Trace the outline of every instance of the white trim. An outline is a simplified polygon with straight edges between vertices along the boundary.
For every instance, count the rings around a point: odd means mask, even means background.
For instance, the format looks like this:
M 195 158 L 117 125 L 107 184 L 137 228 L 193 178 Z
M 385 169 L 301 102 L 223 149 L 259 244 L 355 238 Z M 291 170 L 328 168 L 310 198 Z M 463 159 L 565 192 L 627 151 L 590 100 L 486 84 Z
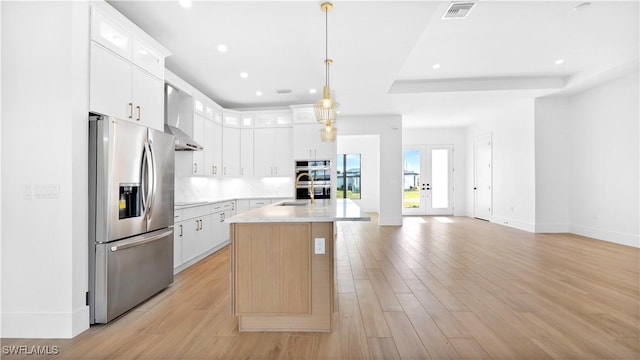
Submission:
M 513 219 L 500 217 L 495 215 L 491 218 L 490 222 L 505 226 L 514 228 L 529 232 L 535 232 L 535 224 L 521 221 Z
M 570 233 L 570 224 L 566 223 L 536 223 L 535 228 L 535 233 Z
M 403 225 L 402 216 L 389 216 L 387 217 L 379 217 L 378 224 L 378 225 L 383 226 L 399 226 Z
M 72 338 L 89 328 L 89 306 L 84 306 L 71 313 L 3 313 L 2 332 L 3 338 L 18 338 L 65 339 Z
M 633 247 L 640 248 L 640 235 L 636 234 L 622 233 L 605 229 L 594 228 L 585 226 L 570 225 L 570 232 L 579 235 L 614 243 Z

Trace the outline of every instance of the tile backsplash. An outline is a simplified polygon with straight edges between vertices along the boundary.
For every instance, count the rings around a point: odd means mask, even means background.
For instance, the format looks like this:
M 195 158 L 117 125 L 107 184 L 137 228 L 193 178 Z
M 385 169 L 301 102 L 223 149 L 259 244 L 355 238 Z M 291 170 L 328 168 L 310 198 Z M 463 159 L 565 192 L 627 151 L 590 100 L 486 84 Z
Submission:
M 240 198 L 257 198 L 264 197 L 279 198 L 294 197 L 294 180 L 289 177 L 257 178 L 217 178 L 195 177 L 177 177 L 175 180 L 175 202 L 206 201 L 213 201 L 221 199 Z

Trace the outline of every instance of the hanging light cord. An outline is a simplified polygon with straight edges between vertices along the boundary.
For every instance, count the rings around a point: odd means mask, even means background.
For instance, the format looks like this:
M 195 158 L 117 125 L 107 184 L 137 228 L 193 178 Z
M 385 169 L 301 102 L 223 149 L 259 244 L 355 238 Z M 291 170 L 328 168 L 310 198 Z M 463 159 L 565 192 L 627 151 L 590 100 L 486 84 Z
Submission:
M 329 68 L 328 47 L 328 14 L 329 8 L 326 8 L 325 11 L 325 54 L 326 74 L 326 86 L 329 86 L 329 79 L 330 73 Z

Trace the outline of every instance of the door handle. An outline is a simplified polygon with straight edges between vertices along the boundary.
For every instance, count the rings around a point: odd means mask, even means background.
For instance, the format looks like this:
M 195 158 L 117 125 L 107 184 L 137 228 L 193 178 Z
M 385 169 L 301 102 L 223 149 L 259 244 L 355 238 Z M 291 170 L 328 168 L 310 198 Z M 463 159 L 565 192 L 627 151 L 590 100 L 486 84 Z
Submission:
M 146 234 L 145 235 L 137 236 L 133 238 L 119 242 L 119 244 L 110 247 L 110 250 L 113 252 L 145 244 L 165 237 L 170 234 L 171 234 L 172 230 L 166 230 L 161 233 L 150 236 Z
M 135 120 L 140 121 L 141 117 L 141 110 L 140 106 L 136 106 L 137 112 L 137 119 Z
M 183 226 L 181 223 L 179 226 L 180 231 L 179 236 L 182 237 L 183 235 Z
M 133 117 L 133 104 L 131 101 L 129 104 L 129 119 L 132 119 Z

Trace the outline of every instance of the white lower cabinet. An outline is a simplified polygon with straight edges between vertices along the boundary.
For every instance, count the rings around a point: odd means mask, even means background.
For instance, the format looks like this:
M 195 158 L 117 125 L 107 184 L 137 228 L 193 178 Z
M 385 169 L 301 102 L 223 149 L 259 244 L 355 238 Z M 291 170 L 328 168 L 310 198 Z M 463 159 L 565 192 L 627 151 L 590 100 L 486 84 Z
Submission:
M 211 248 L 212 242 L 212 231 L 213 218 L 212 213 L 204 216 L 184 221 L 182 251 L 182 257 L 183 263 L 190 261 Z
M 229 224 L 223 221 L 228 217 L 235 215 L 236 211 L 236 201 L 227 201 L 208 205 L 186 208 L 175 212 L 180 214 L 180 221 L 175 223 L 174 228 L 174 271 L 178 272 L 200 260 L 226 244 L 230 240 L 229 231 Z

